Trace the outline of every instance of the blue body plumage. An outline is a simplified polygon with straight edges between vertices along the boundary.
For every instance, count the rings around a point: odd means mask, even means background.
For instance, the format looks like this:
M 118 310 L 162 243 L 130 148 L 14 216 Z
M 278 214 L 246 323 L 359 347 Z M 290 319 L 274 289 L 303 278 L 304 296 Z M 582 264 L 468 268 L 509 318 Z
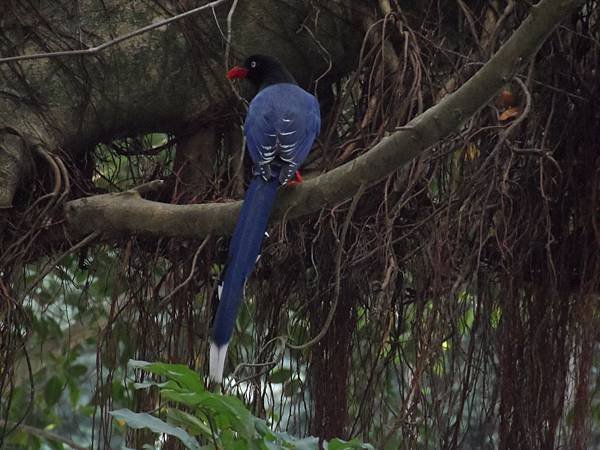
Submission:
M 229 71 L 228 78 L 246 78 L 256 85 L 259 91 L 250 104 L 244 127 L 248 151 L 253 162 L 253 178 L 247 190 L 230 245 L 227 264 L 219 291 L 219 302 L 213 324 L 210 353 L 210 379 L 221 383 L 228 345 L 231 337 L 240 305 L 243 299 L 245 282 L 252 271 L 258 257 L 268 222 L 276 200 L 278 187 L 289 182 L 310 151 L 320 128 L 320 110 L 316 98 L 298 86 L 285 67 L 273 58 L 260 55 L 248 57 L 243 67 L 235 67 Z

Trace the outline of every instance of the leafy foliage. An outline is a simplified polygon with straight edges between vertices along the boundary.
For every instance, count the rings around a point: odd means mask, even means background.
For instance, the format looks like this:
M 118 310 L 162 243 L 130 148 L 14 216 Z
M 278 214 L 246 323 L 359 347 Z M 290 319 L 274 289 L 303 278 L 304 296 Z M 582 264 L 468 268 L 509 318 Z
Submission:
M 264 420 L 254 417 L 237 397 L 207 392 L 198 374 L 184 365 L 177 364 L 153 363 L 131 360 L 129 366 L 165 378 L 163 382 L 148 381 L 134 384 L 136 389 L 146 389 L 156 386 L 159 390 L 160 396 L 168 404 L 159 410 L 166 415 L 166 422 L 150 414 L 133 412 L 127 409 L 116 410 L 109 413 L 118 421 L 137 429 L 146 428 L 158 434 L 172 436 L 180 440 L 187 449 L 194 450 L 225 449 L 276 450 L 280 449 L 319 450 L 319 439 L 312 437 L 297 439 L 286 433 L 272 432 Z M 371 445 L 359 443 L 356 439 L 349 442 L 338 439 L 323 443 L 323 448 L 331 450 L 374 449 Z

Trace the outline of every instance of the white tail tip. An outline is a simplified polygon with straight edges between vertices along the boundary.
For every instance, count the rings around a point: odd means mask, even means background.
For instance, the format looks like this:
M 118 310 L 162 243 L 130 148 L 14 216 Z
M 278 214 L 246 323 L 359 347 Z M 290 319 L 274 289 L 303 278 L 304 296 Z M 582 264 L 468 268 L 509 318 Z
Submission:
M 228 347 L 229 343 L 224 344 L 220 346 L 211 341 L 210 344 L 209 373 L 210 380 L 216 383 L 221 384 L 223 379 L 223 374 L 225 361 Z

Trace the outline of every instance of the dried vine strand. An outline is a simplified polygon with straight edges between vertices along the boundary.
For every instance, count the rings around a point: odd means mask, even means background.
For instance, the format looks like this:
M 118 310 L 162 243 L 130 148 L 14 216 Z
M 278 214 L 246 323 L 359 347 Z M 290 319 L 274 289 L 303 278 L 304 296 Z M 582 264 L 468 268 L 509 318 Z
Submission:
M 347 213 L 340 238 L 338 249 L 336 256 L 336 277 L 334 293 L 334 298 L 329 312 L 324 325 L 317 335 L 305 343 L 298 345 L 294 345 L 286 342 L 286 345 L 293 350 L 302 350 L 315 344 L 323 338 L 327 332 L 332 322 L 337 306 L 340 294 L 341 276 L 341 268 L 343 249 L 348 229 L 355 209 L 367 186 L 363 183 L 359 187 L 354 197 Z
M 75 251 L 85 246 L 101 235 L 101 232 L 96 231 L 91 233 L 86 237 L 77 243 L 61 254 L 50 263 L 46 267 L 30 284 L 28 289 L 25 292 L 22 297 L 24 299 L 38 283 L 42 281 L 54 268 L 56 264 L 57 264 L 64 258 Z
M 278 354 L 272 360 L 261 363 L 241 363 L 236 366 L 232 375 L 232 379 L 242 368 L 262 368 L 260 372 L 249 376 L 239 380 L 234 383 L 229 390 L 231 391 L 243 383 L 266 374 L 270 369 L 270 367 L 274 366 L 284 359 L 285 353 L 285 349 L 287 340 L 287 336 L 278 336 L 271 339 L 262 347 L 261 352 L 272 343 L 278 341 L 279 345 L 277 346 Z
M 166 305 L 167 301 L 182 288 L 190 282 L 193 277 L 195 270 L 198 256 L 202 250 L 206 245 L 211 237 L 209 234 L 202 242 L 196 251 L 193 257 L 192 264 L 188 277 L 180 284 L 173 289 L 169 294 L 164 297 L 160 303 L 160 308 Z

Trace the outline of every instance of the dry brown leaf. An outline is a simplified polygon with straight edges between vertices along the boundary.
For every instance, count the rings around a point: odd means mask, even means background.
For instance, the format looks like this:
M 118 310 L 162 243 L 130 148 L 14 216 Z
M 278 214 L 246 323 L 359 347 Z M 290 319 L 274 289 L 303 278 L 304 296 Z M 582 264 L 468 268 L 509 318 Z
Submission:
M 474 144 L 473 143 L 469 143 L 465 150 L 464 160 L 473 160 L 479 157 L 480 153 L 480 149 Z
M 510 107 L 504 111 L 500 114 L 499 119 L 501 121 L 506 121 L 510 119 L 512 119 L 518 116 L 521 112 L 520 108 L 516 107 Z

